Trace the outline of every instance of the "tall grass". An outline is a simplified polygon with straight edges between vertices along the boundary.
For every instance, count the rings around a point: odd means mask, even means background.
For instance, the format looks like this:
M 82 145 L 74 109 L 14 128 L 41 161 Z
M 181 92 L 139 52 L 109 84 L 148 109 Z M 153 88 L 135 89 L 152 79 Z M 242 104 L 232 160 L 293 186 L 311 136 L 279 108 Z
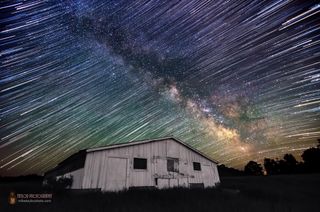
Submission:
M 250 177 L 233 177 L 223 178 L 220 186 L 216 188 L 204 189 L 185 189 L 179 188 L 164 190 L 130 190 L 117 193 L 85 192 L 80 193 L 69 191 L 61 193 L 54 193 L 53 202 L 48 204 L 24 203 L 19 203 L 13 206 L 7 204 L 3 204 L 3 198 L 1 199 L 0 208 L 0 212 L 3 209 L 13 211 L 53 211 L 57 212 L 64 211 L 73 211 L 77 212 L 86 211 L 93 212 L 98 211 L 113 212 L 131 212 L 135 211 L 144 212 L 149 212 L 184 211 L 188 212 L 209 211 L 263 211 L 302 211 L 306 212 L 313 211 L 320 211 L 320 175 L 297 175 L 293 176 L 272 176 Z M 30 191 L 31 187 L 23 187 L 23 185 L 15 186 L 16 192 L 25 189 Z M 13 189 L 15 185 L 6 185 L 0 186 L 3 190 Z M 31 188 L 37 190 L 42 188 L 35 186 Z

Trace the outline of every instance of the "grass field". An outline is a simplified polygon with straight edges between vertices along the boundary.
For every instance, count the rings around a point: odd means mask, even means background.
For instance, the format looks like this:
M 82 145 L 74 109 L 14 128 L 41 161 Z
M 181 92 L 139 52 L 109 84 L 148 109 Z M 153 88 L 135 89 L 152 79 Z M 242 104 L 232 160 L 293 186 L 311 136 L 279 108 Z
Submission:
M 301 211 L 305 212 L 314 211 L 320 211 L 320 174 L 315 175 L 270 176 L 250 177 L 223 177 L 220 187 L 213 189 L 196 190 L 182 189 L 156 190 L 135 190 L 117 193 L 102 193 L 98 192 L 80 193 L 68 192 L 58 193 L 54 193 L 52 203 L 18 203 L 14 205 L 8 205 L 7 200 L 9 192 L 24 193 L 45 192 L 39 183 L 14 183 L 0 184 L 0 211 L 52 211 L 56 212 L 65 211 L 72 212 L 91 211 L 89 212 L 102 211 L 108 212 L 113 211 L 121 212 L 124 211 L 154 212 L 177 211 L 195 212 L 202 211 L 263 211 Z

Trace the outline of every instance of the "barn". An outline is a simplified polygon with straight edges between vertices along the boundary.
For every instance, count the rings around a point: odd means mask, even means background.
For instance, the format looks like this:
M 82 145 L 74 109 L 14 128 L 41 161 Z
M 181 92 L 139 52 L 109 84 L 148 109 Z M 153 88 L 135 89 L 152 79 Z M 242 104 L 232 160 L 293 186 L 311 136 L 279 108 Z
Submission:
M 103 191 L 117 191 L 134 188 L 153 187 L 157 188 L 184 187 L 192 188 L 197 187 L 212 187 L 220 182 L 217 166 L 217 162 L 192 147 L 173 137 L 130 142 L 82 150 L 72 155 L 60 163 L 53 169 L 49 171 L 45 174 L 45 179 L 64 177 L 73 177 L 72 189 L 100 189 Z

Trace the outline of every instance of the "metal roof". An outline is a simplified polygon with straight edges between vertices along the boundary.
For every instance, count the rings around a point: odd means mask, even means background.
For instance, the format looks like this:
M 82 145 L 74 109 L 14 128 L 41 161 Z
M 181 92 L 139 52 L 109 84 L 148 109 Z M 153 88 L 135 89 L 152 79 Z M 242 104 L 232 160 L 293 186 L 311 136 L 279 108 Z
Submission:
M 200 155 L 214 163 L 218 164 L 219 163 L 215 160 L 214 160 L 208 156 L 201 152 L 189 145 L 183 142 L 176 138 L 172 137 L 165 137 L 161 138 L 152 139 L 144 140 L 134 141 L 123 143 L 114 144 L 100 147 L 97 147 L 86 149 L 87 152 L 91 152 L 107 150 L 116 148 L 129 147 L 127 146 L 139 145 L 153 142 L 162 141 L 170 139 L 175 141 L 180 144 L 186 147 L 196 153 Z

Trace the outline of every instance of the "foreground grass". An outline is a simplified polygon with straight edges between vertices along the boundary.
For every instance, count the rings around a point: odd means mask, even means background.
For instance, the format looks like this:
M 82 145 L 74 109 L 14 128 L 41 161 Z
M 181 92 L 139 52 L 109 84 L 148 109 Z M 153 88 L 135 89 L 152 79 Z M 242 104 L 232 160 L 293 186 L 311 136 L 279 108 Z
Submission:
M 1 196 L 0 207 L 0 211 L 61 211 L 88 211 L 92 212 L 99 211 L 114 211 L 118 212 L 127 211 L 151 212 L 178 211 L 194 212 L 203 211 L 277 211 L 320 211 L 320 175 L 296 175 L 292 176 L 244 177 L 233 177 L 223 178 L 220 186 L 215 189 L 194 190 L 184 189 L 154 190 L 136 190 L 117 193 L 103 193 L 97 192 L 81 193 L 67 192 L 54 194 L 52 203 L 21 203 L 11 206 L 7 204 L 7 195 L 9 191 L 13 190 L 17 192 L 45 192 L 38 184 L 12 184 L 0 185 L 0 192 Z

